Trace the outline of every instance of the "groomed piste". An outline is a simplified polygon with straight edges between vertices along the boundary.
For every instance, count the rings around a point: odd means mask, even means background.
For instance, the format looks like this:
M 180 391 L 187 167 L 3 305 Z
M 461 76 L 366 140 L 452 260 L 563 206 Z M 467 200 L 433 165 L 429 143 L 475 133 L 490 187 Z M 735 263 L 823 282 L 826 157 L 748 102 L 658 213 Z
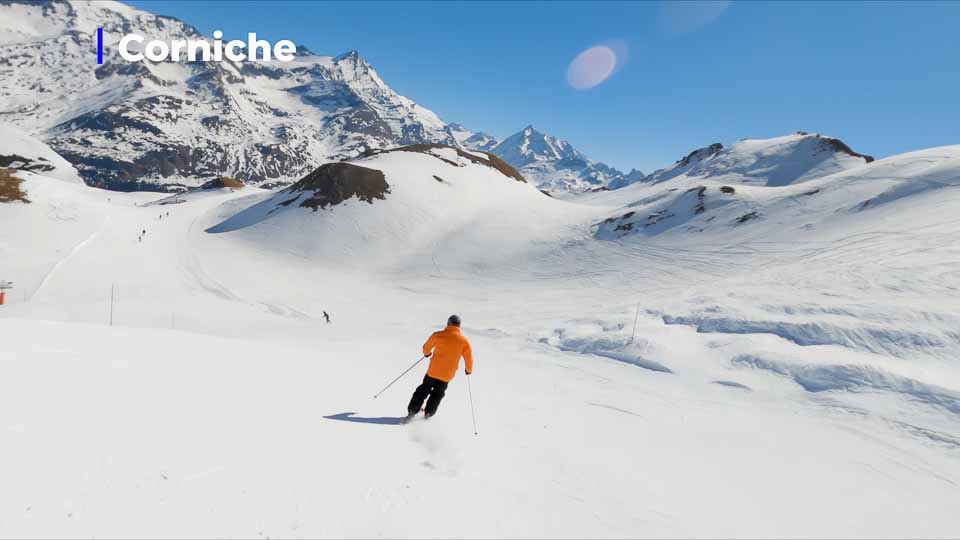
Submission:
M 797 134 L 733 146 L 667 178 L 564 200 L 547 196 L 484 154 L 439 146 L 401 148 L 320 167 L 274 192 L 212 177 L 206 187 L 179 194 L 109 192 L 86 186 L 38 140 L 11 133 L 2 152 L 23 158 L 5 168 L 29 201 L 0 202 L 0 277 L 16 283 L 0 313 L 0 429 L 9 443 L 0 446 L 0 535 L 14 537 L 94 536 L 423 537 L 425 521 L 436 537 L 837 536 L 950 536 L 955 530 L 960 478 L 958 336 L 960 147 L 941 147 L 867 162 L 836 149 L 808 160 L 815 135 Z M 419 358 L 421 343 L 455 312 L 475 351 L 472 384 L 479 434 L 475 437 L 464 376 L 456 376 L 436 417 L 401 426 L 408 397 L 423 373 L 416 370 L 374 401 L 371 395 Z M 749 164 L 781 172 L 767 182 Z

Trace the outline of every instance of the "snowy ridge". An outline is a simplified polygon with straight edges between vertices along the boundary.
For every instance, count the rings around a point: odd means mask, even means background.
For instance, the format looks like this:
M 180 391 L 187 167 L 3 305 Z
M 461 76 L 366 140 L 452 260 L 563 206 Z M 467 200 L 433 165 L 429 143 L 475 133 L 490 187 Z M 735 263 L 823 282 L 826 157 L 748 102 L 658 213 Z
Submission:
M 698 233 L 710 230 L 730 232 L 739 227 L 748 228 L 761 221 L 770 221 L 783 231 L 806 230 L 829 225 L 841 216 L 854 214 L 901 199 L 956 185 L 956 172 L 960 156 L 955 146 L 906 153 L 866 164 L 849 162 L 850 168 L 839 168 L 832 158 L 823 168 L 840 171 L 819 177 L 808 171 L 791 184 L 779 187 L 753 183 L 736 173 L 695 175 L 683 174 L 672 177 L 668 181 L 642 182 L 598 196 L 594 200 L 621 203 L 623 213 L 611 216 L 598 226 L 597 237 L 607 239 L 635 234 L 656 235 L 669 230 Z
M 679 177 L 711 178 L 736 183 L 752 185 L 783 186 L 802 182 L 872 162 L 874 158 L 855 152 L 841 140 L 816 134 L 798 132 L 791 135 L 766 139 L 744 139 L 727 148 L 718 143 L 694 151 L 667 168 L 658 170 L 639 181 L 651 183 L 665 182 Z

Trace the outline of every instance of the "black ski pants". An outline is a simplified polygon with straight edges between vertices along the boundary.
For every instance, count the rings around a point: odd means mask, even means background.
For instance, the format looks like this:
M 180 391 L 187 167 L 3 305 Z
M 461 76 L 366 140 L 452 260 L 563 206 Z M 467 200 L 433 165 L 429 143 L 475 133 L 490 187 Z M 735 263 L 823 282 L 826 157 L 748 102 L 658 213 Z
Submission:
M 444 396 L 448 383 L 425 375 L 422 384 L 417 387 L 408 405 L 408 413 L 412 415 L 418 413 L 426 399 L 425 416 L 431 416 L 436 413 L 440 403 Z

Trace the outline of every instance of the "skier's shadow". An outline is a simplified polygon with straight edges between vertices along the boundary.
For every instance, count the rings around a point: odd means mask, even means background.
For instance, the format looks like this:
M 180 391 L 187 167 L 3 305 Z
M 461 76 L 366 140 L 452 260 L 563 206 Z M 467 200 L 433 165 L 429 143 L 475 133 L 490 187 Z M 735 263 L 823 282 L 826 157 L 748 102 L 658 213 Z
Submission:
M 402 425 L 403 417 L 362 417 L 354 416 L 356 412 L 345 412 L 333 415 L 324 416 L 325 419 L 358 423 L 382 425 Z

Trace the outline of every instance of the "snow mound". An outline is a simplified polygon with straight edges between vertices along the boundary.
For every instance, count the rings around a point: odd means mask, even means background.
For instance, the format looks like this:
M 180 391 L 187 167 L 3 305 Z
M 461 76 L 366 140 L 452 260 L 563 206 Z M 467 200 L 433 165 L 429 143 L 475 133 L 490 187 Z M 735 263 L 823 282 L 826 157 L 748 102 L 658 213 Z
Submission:
M 689 223 L 710 210 L 714 210 L 737 202 L 735 188 L 728 186 L 714 187 L 696 186 L 683 191 L 671 188 L 650 198 L 633 203 L 628 211 L 621 215 L 608 218 L 599 224 L 595 234 L 596 238 L 606 240 L 620 238 L 635 232 L 652 235 Z M 715 215 L 700 220 L 700 224 L 689 229 L 703 231 L 702 227 L 715 220 Z M 740 218 L 740 224 L 754 218 Z M 730 224 L 736 224 L 738 220 L 733 220 Z
M 563 351 L 595 355 L 629 364 L 652 371 L 663 373 L 675 373 L 669 367 L 650 357 L 660 352 L 654 350 L 652 343 L 644 339 L 636 339 L 631 335 L 625 334 L 623 324 L 609 324 L 602 321 L 582 321 L 566 327 L 555 329 L 549 336 L 539 339 L 540 343 L 546 344 Z
M 960 393 L 949 389 L 924 383 L 870 366 L 831 364 L 809 365 L 777 360 L 757 355 L 741 355 L 733 358 L 733 364 L 767 370 L 791 379 L 809 392 L 844 391 L 858 392 L 869 391 L 883 391 L 901 394 L 926 404 L 939 406 L 955 414 L 960 414 Z
M 529 248 L 529 241 L 556 236 L 561 224 L 584 213 L 584 209 L 543 195 L 514 169 L 495 156 L 439 145 L 424 144 L 368 153 L 362 158 L 324 165 L 290 187 L 258 199 L 245 209 L 225 209 L 221 218 L 206 230 L 211 233 L 235 233 L 261 245 L 343 264 L 373 268 L 402 260 L 411 260 L 434 270 L 445 258 L 455 264 L 501 257 Z
M 83 183 L 77 171 L 72 165 L 42 142 L 12 126 L 0 124 L 0 169 L 12 169 L 31 172 L 73 183 Z
M 862 210 L 878 207 L 947 188 L 955 188 L 960 186 L 960 146 L 945 146 L 898 155 L 875 162 L 868 168 L 853 174 L 834 175 L 837 180 L 858 180 L 862 182 L 892 182 L 883 191 L 857 205 L 856 210 Z
M 374 199 L 384 200 L 390 189 L 381 171 L 347 163 L 330 163 L 322 166 L 285 191 L 292 193 L 310 193 L 309 198 L 296 197 L 290 200 L 300 200 L 299 206 L 316 210 L 339 204 L 354 197 L 361 201 L 372 203 Z M 284 201 L 280 205 L 288 205 L 290 201 Z
M 816 134 L 798 133 L 769 139 L 744 139 L 727 148 L 718 143 L 693 151 L 670 167 L 656 171 L 641 181 L 655 183 L 668 181 L 678 177 L 715 178 L 731 183 L 770 186 L 784 186 L 799 183 L 870 163 L 874 158 L 856 152 L 840 140 Z
M 753 334 L 772 334 L 801 346 L 826 345 L 837 345 L 854 349 L 905 357 L 915 356 L 923 351 L 949 350 L 960 348 L 960 333 L 939 333 L 931 330 L 901 329 L 892 328 L 888 325 L 849 320 L 841 324 L 821 320 L 804 322 L 796 321 L 750 319 L 700 315 L 690 316 L 676 316 L 664 315 L 665 324 L 676 324 L 692 326 L 702 333 Z

